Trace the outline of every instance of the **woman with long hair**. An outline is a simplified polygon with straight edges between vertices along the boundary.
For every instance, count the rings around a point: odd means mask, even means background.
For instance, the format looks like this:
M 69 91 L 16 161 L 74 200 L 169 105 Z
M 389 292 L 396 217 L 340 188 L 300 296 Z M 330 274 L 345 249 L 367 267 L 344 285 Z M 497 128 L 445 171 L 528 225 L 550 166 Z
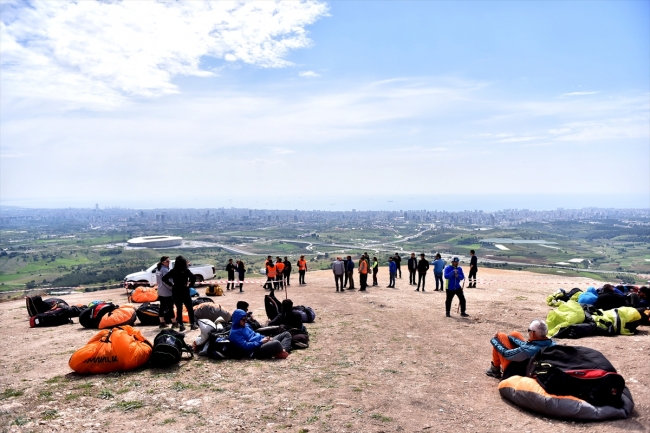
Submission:
M 196 282 L 196 278 L 189 269 L 187 260 L 182 256 L 177 256 L 175 260 L 174 266 L 161 280 L 168 284 L 172 284 L 172 292 L 173 300 L 177 310 L 176 315 L 176 321 L 179 325 L 179 329 L 181 332 L 185 331 L 185 327 L 183 323 L 182 316 L 183 311 L 182 308 L 184 304 L 188 312 L 191 330 L 197 329 L 194 319 L 194 312 L 189 289 L 194 286 Z
M 165 275 L 169 272 L 170 260 L 169 256 L 163 256 L 157 265 L 155 271 L 157 283 L 158 298 L 160 302 L 159 317 L 160 323 L 159 328 L 167 328 L 166 319 L 171 319 L 172 323 L 175 323 L 173 316 L 173 303 L 172 287 L 162 280 Z

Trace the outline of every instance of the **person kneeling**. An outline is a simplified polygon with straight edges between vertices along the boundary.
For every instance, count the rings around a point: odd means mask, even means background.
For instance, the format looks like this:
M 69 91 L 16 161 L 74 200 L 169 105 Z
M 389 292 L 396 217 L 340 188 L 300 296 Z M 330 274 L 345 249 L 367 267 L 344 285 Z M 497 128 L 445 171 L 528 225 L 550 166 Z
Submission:
M 230 331 L 229 338 L 230 342 L 236 346 L 247 356 L 252 358 L 265 359 L 274 357 L 279 358 L 286 358 L 291 347 L 292 338 L 290 332 L 284 332 L 274 337 L 266 337 L 254 331 L 247 323 L 247 314 L 244 310 L 236 309 L 232 315 L 232 327 Z
M 526 361 L 531 358 L 543 348 L 555 345 L 555 342 L 547 337 L 548 328 L 544 321 L 538 320 L 534 320 L 529 324 L 528 335 L 528 340 L 526 340 L 521 333 L 515 331 L 508 335 L 504 333 L 498 333 L 491 339 L 492 349 L 492 362 L 490 368 L 485 372 L 489 376 L 497 378 L 502 378 L 502 373 L 501 369 L 505 370 L 511 362 L 519 362 Z

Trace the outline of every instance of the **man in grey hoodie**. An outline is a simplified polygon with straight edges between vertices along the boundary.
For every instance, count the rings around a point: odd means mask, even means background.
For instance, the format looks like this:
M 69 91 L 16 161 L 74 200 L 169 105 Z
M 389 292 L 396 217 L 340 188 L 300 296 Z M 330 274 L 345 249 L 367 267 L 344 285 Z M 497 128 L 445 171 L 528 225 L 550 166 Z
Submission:
M 339 292 L 339 281 L 340 283 L 340 291 L 342 292 L 345 290 L 343 284 L 343 276 L 345 272 L 345 266 L 343 262 L 340 257 L 337 257 L 335 261 L 332 264 L 332 269 L 335 279 L 336 287 L 336 291 Z

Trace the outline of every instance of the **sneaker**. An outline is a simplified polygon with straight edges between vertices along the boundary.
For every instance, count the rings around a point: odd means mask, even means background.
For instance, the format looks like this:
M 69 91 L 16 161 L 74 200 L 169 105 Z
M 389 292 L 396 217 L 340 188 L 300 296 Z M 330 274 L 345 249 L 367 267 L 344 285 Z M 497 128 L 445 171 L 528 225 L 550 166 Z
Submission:
M 491 364 L 490 368 L 485 371 L 486 375 L 492 377 L 499 379 L 503 376 L 499 367 L 495 367 L 491 362 Z
M 419 287 L 418 289 L 415 289 L 415 291 L 419 291 Z
M 463 312 L 459 315 L 462 317 L 469 317 L 469 314 L 468 314 L 464 312 Z
M 446 314 L 446 317 L 451 317 L 450 313 L 448 311 Z
M 168 328 L 168 325 L 165 323 L 160 323 L 159 328 L 160 329 L 164 329 Z
M 308 344 L 301 342 L 294 342 L 294 345 L 299 348 L 308 348 L 309 346 Z
M 184 332 L 186 328 L 185 328 L 184 324 L 181 323 L 179 326 L 179 330 L 180 332 Z
M 193 323 L 190 327 L 190 330 L 197 330 L 198 328 L 198 326 L 194 324 Z

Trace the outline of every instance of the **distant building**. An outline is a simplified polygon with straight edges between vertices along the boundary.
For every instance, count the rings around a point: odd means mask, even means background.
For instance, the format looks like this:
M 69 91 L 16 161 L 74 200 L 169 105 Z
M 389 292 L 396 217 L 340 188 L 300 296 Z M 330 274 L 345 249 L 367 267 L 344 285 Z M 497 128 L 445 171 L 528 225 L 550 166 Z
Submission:
M 128 246 L 135 247 L 162 248 L 178 246 L 182 244 L 182 237 L 172 236 L 147 236 L 145 237 L 140 237 L 131 239 L 127 241 Z

